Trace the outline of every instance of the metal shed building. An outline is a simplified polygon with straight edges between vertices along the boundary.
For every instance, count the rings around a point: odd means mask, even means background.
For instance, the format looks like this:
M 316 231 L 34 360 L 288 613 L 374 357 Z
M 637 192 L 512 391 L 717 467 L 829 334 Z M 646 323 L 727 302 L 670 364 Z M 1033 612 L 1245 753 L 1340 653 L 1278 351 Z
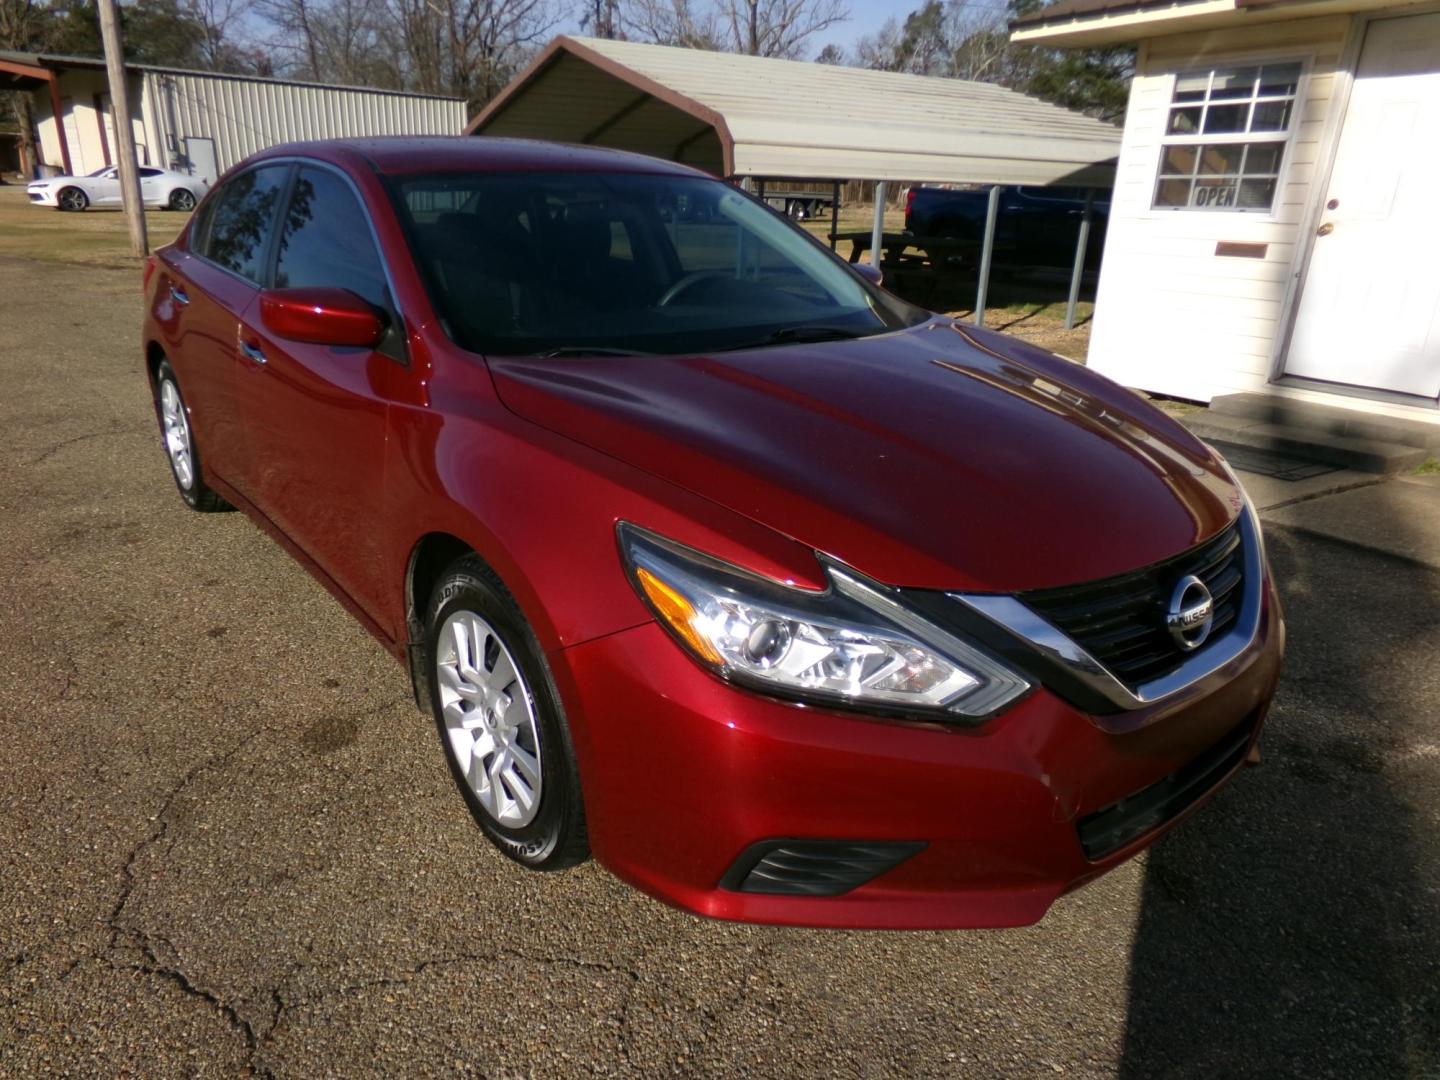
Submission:
M 252 153 L 282 142 L 352 136 L 399 134 L 459 134 L 466 116 L 463 100 L 388 91 L 199 72 L 143 65 L 126 65 L 135 139 L 142 163 L 188 171 L 210 180 Z M 114 121 L 102 60 L 91 58 L 0 52 L 0 89 L 41 91 L 35 94 L 37 143 L 43 165 L 69 173 L 86 173 L 113 163 Z
M 1027 185 L 1111 186 L 1120 140 L 1118 127 L 992 84 L 599 39 L 559 37 L 467 126 L 471 134 L 516 135 L 621 148 L 679 161 L 725 177 L 822 180 L 858 179 Z

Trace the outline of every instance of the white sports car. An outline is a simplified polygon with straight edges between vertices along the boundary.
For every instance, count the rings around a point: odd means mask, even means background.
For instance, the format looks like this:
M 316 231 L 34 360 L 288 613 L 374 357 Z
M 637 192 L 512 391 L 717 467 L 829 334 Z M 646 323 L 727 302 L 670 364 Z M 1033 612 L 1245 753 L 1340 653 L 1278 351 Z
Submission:
M 108 166 L 85 176 L 62 176 L 34 181 L 28 184 L 27 193 L 31 203 L 67 211 L 79 211 L 91 207 L 121 206 L 120 185 L 117 166 Z M 183 211 L 191 211 L 208 189 L 208 183 L 202 178 L 183 173 L 143 166 L 139 169 L 142 200 L 146 206 Z

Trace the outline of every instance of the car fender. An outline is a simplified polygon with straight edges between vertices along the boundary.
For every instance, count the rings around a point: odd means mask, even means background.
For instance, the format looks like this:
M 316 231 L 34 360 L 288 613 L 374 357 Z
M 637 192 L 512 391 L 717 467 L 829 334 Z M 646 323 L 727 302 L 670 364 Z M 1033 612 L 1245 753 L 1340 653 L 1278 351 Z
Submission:
M 427 597 L 406 595 L 416 550 L 431 535 L 457 538 L 492 568 L 513 595 L 545 651 L 554 652 L 652 620 L 624 573 L 615 530 L 619 521 L 629 521 L 767 577 L 803 588 L 822 589 L 826 581 L 813 551 L 767 527 L 647 473 L 517 417 L 495 404 L 483 416 L 437 415 L 432 411 L 397 407 L 387 466 L 387 486 L 393 495 L 387 517 L 404 527 L 395 537 L 387 579 L 397 582 L 384 617 L 399 641 L 412 640 Z

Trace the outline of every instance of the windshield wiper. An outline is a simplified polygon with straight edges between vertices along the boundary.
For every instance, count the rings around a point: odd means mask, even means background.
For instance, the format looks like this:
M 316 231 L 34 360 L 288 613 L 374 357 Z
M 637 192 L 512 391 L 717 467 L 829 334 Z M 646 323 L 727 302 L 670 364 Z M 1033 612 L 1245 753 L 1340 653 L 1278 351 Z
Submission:
M 817 342 L 853 339 L 866 336 L 875 331 L 862 330 L 832 325 L 816 324 L 785 327 L 777 330 L 759 339 L 727 347 L 723 351 L 734 351 L 783 344 Z
M 530 354 L 539 358 L 552 358 L 570 356 L 598 355 L 611 356 L 647 356 L 656 354 L 636 350 L 610 347 L 582 345 L 571 345 L 558 347 L 547 351 Z

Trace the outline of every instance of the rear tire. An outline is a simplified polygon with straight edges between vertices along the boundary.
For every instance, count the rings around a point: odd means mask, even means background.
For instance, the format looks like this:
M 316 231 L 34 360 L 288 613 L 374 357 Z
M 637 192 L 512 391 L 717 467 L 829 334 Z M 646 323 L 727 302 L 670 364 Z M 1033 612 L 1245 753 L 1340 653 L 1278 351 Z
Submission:
M 557 689 L 536 637 L 503 584 L 479 558 L 471 554 L 456 561 L 439 581 L 427 606 L 425 646 L 430 678 L 430 705 L 450 772 L 478 826 L 502 853 L 529 869 L 543 871 L 562 870 L 587 860 L 589 849 L 581 790 L 568 728 Z
M 76 212 L 85 210 L 89 204 L 89 199 L 85 192 L 79 188 L 73 186 L 62 189 L 57 195 L 57 209 L 63 212 Z
M 189 508 L 198 512 L 219 512 L 233 509 L 227 502 L 205 484 L 199 451 L 191 429 L 189 411 L 180 392 L 173 369 L 165 359 L 158 366 L 155 377 L 155 407 L 161 430 L 162 442 L 177 489 L 182 499 Z
M 194 209 L 196 202 L 195 196 L 189 190 L 182 188 L 176 188 L 171 194 L 167 205 L 168 209 L 175 211 L 188 212 Z

